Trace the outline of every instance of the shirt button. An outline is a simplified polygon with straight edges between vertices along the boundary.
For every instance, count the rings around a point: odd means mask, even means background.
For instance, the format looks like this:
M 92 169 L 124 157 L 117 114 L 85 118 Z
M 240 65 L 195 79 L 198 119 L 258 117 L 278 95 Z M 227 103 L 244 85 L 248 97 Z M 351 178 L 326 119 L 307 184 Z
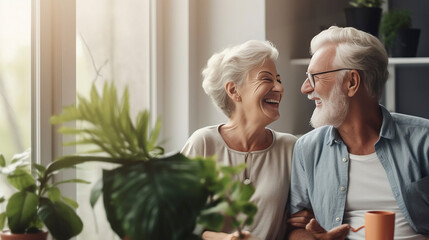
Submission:
M 340 222 L 341 219 L 338 217 L 336 218 L 336 222 Z
M 343 162 L 347 162 L 348 161 L 347 158 L 343 158 L 342 160 Z
M 345 187 L 341 187 L 340 190 L 343 191 L 345 190 Z

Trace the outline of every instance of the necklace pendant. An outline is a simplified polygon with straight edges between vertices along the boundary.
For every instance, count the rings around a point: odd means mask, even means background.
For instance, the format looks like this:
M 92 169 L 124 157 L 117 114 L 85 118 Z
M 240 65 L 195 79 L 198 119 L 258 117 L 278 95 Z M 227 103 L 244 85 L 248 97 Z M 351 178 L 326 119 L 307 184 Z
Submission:
M 247 185 L 249 185 L 251 182 L 252 181 L 248 178 L 244 180 L 244 184 Z

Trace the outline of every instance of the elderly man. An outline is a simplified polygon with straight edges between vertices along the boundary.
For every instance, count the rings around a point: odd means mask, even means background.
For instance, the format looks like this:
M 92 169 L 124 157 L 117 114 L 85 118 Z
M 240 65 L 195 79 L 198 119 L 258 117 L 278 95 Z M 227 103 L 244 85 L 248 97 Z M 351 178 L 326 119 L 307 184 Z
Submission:
M 293 225 L 300 227 L 296 222 L 302 222 L 308 216 L 307 212 L 299 212 L 305 209 L 312 210 L 315 217 L 303 228 L 291 232 L 290 239 L 364 239 L 364 230 L 354 233 L 350 229 L 364 224 L 364 213 L 370 210 L 386 210 L 395 212 L 395 239 L 426 239 L 429 235 L 429 120 L 401 114 L 390 113 L 378 103 L 388 75 L 387 67 L 388 57 L 384 48 L 378 39 L 371 35 L 353 28 L 331 27 L 314 37 L 311 42 L 312 57 L 308 68 L 307 77 L 301 88 L 302 93 L 315 103 L 315 109 L 311 118 L 311 124 L 315 129 L 299 139 L 294 148 L 290 199 L 292 218 L 288 221 Z

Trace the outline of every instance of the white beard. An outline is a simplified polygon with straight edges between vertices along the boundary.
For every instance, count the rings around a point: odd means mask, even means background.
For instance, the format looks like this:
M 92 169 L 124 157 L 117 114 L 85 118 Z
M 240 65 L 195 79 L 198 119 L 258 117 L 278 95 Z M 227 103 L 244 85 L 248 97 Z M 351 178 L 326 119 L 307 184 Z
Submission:
M 331 125 L 337 128 L 342 124 L 346 117 L 348 112 L 349 104 L 346 94 L 341 91 L 342 81 L 337 81 L 334 87 L 331 91 L 327 100 L 322 99 L 319 94 L 314 91 L 308 95 L 309 100 L 314 97 L 320 98 L 322 102 L 322 108 L 316 107 L 311 118 L 310 123 L 312 127 L 316 128 L 327 125 Z

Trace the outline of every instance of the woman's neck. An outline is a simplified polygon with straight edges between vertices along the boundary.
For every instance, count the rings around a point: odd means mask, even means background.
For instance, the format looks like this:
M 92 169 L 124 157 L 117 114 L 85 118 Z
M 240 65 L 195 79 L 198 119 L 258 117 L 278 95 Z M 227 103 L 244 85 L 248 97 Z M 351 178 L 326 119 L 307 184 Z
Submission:
M 221 126 L 219 130 L 222 137 L 228 146 L 232 149 L 243 152 L 249 152 L 254 151 L 263 150 L 267 148 L 272 144 L 273 138 L 271 131 L 265 128 L 265 126 L 257 126 L 253 124 L 237 123 L 239 122 L 230 121 L 226 124 Z

